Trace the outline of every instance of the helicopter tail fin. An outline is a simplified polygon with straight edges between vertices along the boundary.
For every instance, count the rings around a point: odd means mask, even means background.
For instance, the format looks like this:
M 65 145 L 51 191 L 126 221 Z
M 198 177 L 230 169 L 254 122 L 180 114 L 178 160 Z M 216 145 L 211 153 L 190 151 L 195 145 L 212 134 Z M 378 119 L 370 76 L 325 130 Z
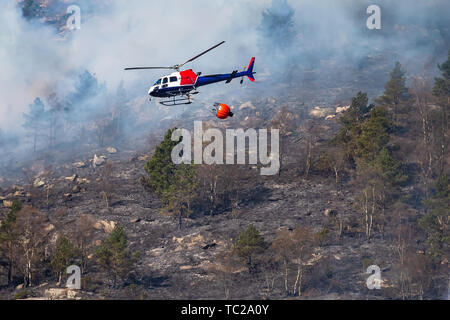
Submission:
M 252 75 L 254 74 L 253 70 L 255 59 L 255 57 L 252 57 L 250 61 L 249 65 L 247 69 L 247 77 L 248 77 L 250 81 L 254 82 L 255 80 L 254 76 Z

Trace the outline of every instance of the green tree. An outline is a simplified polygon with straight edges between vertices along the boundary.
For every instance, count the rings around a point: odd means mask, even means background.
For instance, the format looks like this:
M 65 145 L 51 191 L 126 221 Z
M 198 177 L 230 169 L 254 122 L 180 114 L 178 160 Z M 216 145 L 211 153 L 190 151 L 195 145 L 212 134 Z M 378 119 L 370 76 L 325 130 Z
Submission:
M 162 210 L 178 219 L 178 229 L 181 230 L 182 226 L 182 219 L 192 214 L 191 205 L 196 196 L 197 182 L 195 175 L 195 171 L 192 165 L 184 164 L 178 164 L 173 174 L 173 179 L 171 185 L 162 193 L 161 198 L 165 204 Z
M 171 155 L 172 149 L 181 141 L 172 141 L 171 138 L 173 131 L 177 129 L 176 128 L 168 130 L 162 142 L 157 146 L 151 159 L 145 164 L 145 169 L 148 174 L 146 181 L 151 189 L 159 196 L 163 196 L 174 183 L 176 179 L 175 177 L 176 165 L 172 162 Z
M 153 190 L 163 203 L 162 211 L 168 214 L 178 218 L 178 228 L 181 229 L 182 223 L 182 218 L 189 216 L 192 212 L 191 205 L 196 196 L 197 180 L 195 167 L 191 164 L 174 164 L 171 158 L 172 149 L 182 140 L 174 141 L 171 140 L 172 132 L 177 129 L 175 128 L 166 133 L 163 141 L 156 148 L 151 160 L 145 165 L 145 169 L 149 176 L 145 179 L 147 185 Z
M 15 251 L 14 244 L 15 246 L 16 235 L 14 231 L 14 224 L 17 218 L 17 214 L 22 208 L 22 204 L 18 199 L 14 199 L 12 206 L 10 210 L 7 214 L 5 218 L 1 223 L 0 228 L 0 251 L 6 260 L 7 262 L 7 273 L 8 285 L 12 283 L 14 272 L 13 274 L 13 269 L 15 262 Z
M 28 114 L 23 114 L 24 119 L 25 117 L 25 122 L 23 126 L 28 132 L 28 134 L 33 140 L 33 151 L 36 152 L 37 145 L 38 141 L 38 137 L 41 135 L 47 120 L 47 113 L 45 110 L 45 106 L 40 98 L 36 98 L 33 103 L 29 105 L 29 109 L 30 109 Z
M 40 4 L 38 0 L 24 0 L 23 2 L 22 13 L 25 18 L 29 20 L 37 16 Z
M 389 135 L 391 128 L 390 123 L 383 108 L 378 107 L 372 109 L 370 112 L 370 117 L 361 125 L 359 134 L 354 137 L 354 153 L 357 157 L 362 158 L 366 161 L 370 161 L 374 160 L 383 147 L 389 142 Z
M 50 263 L 53 270 L 58 277 L 58 283 L 61 283 L 62 277 L 66 270 L 68 266 L 70 266 L 76 256 L 77 252 L 76 248 L 68 238 L 63 236 L 58 239 L 56 244 L 56 248 L 55 253 Z
M 248 267 L 249 273 L 253 273 L 255 270 L 255 265 L 254 261 L 255 255 L 263 251 L 265 243 L 259 232 L 252 223 L 247 229 L 240 233 L 237 240 L 235 244 L 235 249 L 237 254 L 240 258 L 244 259 Z
M 123 280 L 131 271 L 139 256 L 139 252 L 132 254 L 127 250 L 127 236 L 125 231 L 121 226 L 116 226 L 112 232 L 100 245 L 95 252 L 96 259 L 102 269 L 110 275 L 112 279 L 114 288 L 117 284 L 118 280 Z
M 405 85 L 406 80 L 405 76 L 405 72 L 402 68 L 400 62 L 396 62 L 394 69 L 390 72 L 390 80 L 386 82 L 384 94 L 376 100 L 377 103 L 384 106 L 391 112 L 394 123 L 397 124 L 397 121 L 400 114 L 404 114 L 408 112 L 409 103 L 411 102 L 411 96 L 408 91 L 408 89 Z
M 374 166 L 378 168 L 382 179 L 385 183 L 389 183 L 395 186 L 400 185 L 404 183 L 408 180 L 408 175 L 404 173 L 404 171 L 400 163 L 396 159 L 391 156 L 386 148 L 382 148 L 376 157 L 374 162 Z
M 353 182 L 358 188 L 359 192 L 356 197 L 356 204 L 362 216 L 366 237 L 369 241 L 372 235 L 373 225 L 377 223 L 383 234 L 386 221 L 386 210 L 400 196 L 399 187 L 409 179 L 401 165 L 389 152 L 387 146 L 391 138 L 392 128 L 391 122 L 388 118 L 386 107 L 382 106 L 367 106 L 368 100 L 367 95 L 360 92 L 353 100 L 348 112 L 342 118 L 343 126 L 333 140 L 334 144 L 343 145 L 349 159 L 356 166 L 356 174 Z
M 365 115 L 366 115 L 372 106 L 368 106 L 368 99 L 367 94 L 360 91 L 361 92 L 358 92 L 356 96 L 352 98 L 352 102 L 348 111 L 349 119 L 350 120 L 357 123 L 360 123 Z M 346 119 L 344 116 L 343 121 L 347 120 L 348 118 Z
M 445 167 L 444 169 L 446 155 L 448 147 L 448 118 L 450 106 L 450 51 L 449 49 L 448 58 L 442 65 L 437 65 L 443 76 L 435 78 L 435 82 L 433 88 L 433 95 L 436 97 L 438 106 L 440 107 L 440 113 L 439 117 L 440 127 L 439 141 L 440 147 L 440 153 L 439 157 L 440 161 L 440 169 L 441 173 L 445 172 Z
M 436 183 L 435 192 L 434 196 L 425 201 L 425 207 L 429 210 L 419 221 L 419 225 L 427 234 L 428 252 L 434 260 L 441 261 L 446 258 L 447 260 L 450 259 L 450 227 L 449 229 L 450 219 L 449 211 L 450 205 L 450 185 L 448 176 L 444 174 L 439 177 Z
M 352 102 L 348 110 L 341 119 L 342 127 L 339 131 L 336 136 L 332 141 L 332 144 L 342 145 L 344 148 L 346 153 L 349 160 L 353 161 L 355 156 L 355 138 L 359 136 L 361 133 L 362 128 L 361 127 L 363 121 L 367 116 L 368 112 L 372 109 L 373 105 L 367 106 L 368 98 L 366 93 L 359 92 L 356 96 L 352 98 Z

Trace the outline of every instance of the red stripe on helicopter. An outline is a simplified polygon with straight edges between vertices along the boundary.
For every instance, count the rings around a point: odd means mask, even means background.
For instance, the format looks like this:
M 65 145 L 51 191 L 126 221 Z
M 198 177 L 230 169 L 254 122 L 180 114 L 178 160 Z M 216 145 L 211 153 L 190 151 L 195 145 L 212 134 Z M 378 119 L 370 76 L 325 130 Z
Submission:
M 193 69 L 187 69 L 189 70 L 181 71 L 180 74 L 181 78 L 181 82 L 180 85 L 193 85 L 196 83 L 197 77 L 196 73 L 191 70 Z

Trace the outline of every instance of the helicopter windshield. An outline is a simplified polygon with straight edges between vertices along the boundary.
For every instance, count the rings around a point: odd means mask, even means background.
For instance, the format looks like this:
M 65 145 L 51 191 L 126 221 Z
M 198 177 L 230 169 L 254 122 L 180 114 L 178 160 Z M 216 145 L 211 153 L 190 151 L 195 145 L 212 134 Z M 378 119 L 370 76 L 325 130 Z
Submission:
M 160 85 L 161 83 L 161 79 L 159 79 L 155 82 L 154 87 L 156 85 Z

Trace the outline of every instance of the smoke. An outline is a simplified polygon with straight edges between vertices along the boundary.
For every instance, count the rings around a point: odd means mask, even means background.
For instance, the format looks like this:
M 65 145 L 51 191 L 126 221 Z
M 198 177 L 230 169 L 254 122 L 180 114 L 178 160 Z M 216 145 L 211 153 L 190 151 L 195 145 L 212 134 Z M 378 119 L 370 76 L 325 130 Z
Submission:
M 182 1 L 155 1 L 119 0 L 109 2 L 109 7 L 102 3 L 101 8 L 106 10 L 95 11 L 91 2 L 88 12 L 97 12 L 84 17 L 84 9 L 81 3 L 81 30 L 76 30 L 64 39 L 59 36 L 54 25 L 47 25 L 36 19 L 24 20 L 21 9 L 12 1 L 0 3 L 0 54 L 2 71 L 0 78 L 0 94 L 2 98 L 0 110 L 0 127 L 7 131 L 15 131 L 20 130 L 23 114 L 34 98 L 40 96 L 44 98 L 53 92 L 63 95 L 74 87 L 78 75 L 85 70 L 89 71 L 101 82 L 106 82 L 109 90 L 115 91 L 122 80 L 131 94 L 145 96 L 149 86 L 161 75 L 161 71 L 125 72 L 123 67 L 135 65 L 158 65 L 167 66 L 183 62 L 199 52 L 223 39 L 229 41 L 226 45 L 193 64 L 213 72 L 227 71 L 248 62 L 255 44 L 254 33 L 249 31 L 258 18 L 252 15 L 262 4 L 252 4 L 247 1 L 197 1 L 195 5 Z
M 377 0 L 382 12 L 382 30 L 367 30 L 367 8 L 374 1 L 339 0 L 303 1 L 272 0 L 163 1 L 125 0 L 91 1 L 84 0 L 73 3 L 65 0 L 47 2 L 49 7 L 41 7 L 36 18 L 25 18 L 17 1 L 1 1 L 0 6 L 0 124 L 3 142 L 13 135 L 21 141 L 26 141 L 23 114 L 29 112 L 29 106 L 39 96 L 48 108 L 58 103 L 69 112 L 64 116 L 76 123 L 110 112 L 117 99 L 117 90 L 121 84 L 130 104 L 141 105 L 158 117 L 154 104 L 145 101 L 148 88 L 165 70 L 145 71 L 123 71 L 124 66 L 167 66 L 181 63 L 222 40 L 228 42 L 190 65 L 194 70 L 209 73 L 230 72 L 247 64 L 251 56 L 256 56 L 257 83 L 244 87 L 247 95 L 271 94 L 271 89 L 281 82 L 294 85 L 305 79 L 305 70 L 318 69 L 318 80 L 336 83 L 346 77 L 351 79 L 353 71 L 371 67 L 370 72 L 382 72 L 385 77 L 388 70 L 377 70 L 380 61 L 392 68 L 395 60 L 399 60 L 410 74 L 436 71 L 436 64 L 444 60 L 449 46 L 450 21 L 447 17 L 450 5 L 446 0 L 419 1 L 393 0 Z M 243 91 L 236 81 L 228 85 L 204 87 L 200 98 L 209 101 L 220 95 L 239 96 Z M 81 9 L 81 30 L 67 31 L 61 36 L 67 15 L 65 11 L 69 4 L 78 4 Z M 103 91 L 94 93 L 83 90 L 83 82 L 94 79 Z M 60 22 L 50 23 L 43 20 L 60 15 Z M 380 54 L 385 56 L 381 61 L 373 58 Z

